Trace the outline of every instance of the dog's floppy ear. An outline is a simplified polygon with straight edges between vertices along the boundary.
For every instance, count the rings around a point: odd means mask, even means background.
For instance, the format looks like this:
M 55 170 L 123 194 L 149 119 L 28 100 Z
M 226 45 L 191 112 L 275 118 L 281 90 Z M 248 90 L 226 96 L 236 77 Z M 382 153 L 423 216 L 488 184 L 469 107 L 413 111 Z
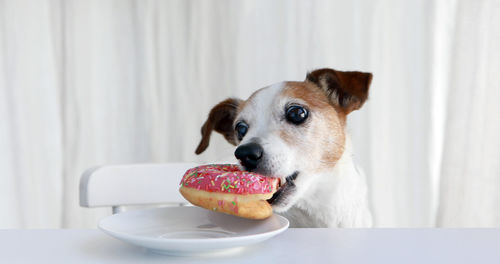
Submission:
M 307 74 L 306 80 L 315 84 L 323 90 L 327 95 L 331 103 L 340 107 L 347 114 L 361 107 L 368 97 L 368 92 L 372 77 L 372 73 L 367 73 L 355 71 L 341 71 L 325 68 L 316 70 Z
M 228 142 L 234 145 L 238 144 L 237 143 L 235 137 L 235 133 L 233 127 L 233 123 L 238 111 L 238 107 L 242 101 L 242 100 L 234 98 L 229 98 L 214 106 L 211 110 L 207 119 L 203 125 L 201 129 L 202 138 L 195 152 L 196 154 L 200 154 L 208 147 L 212 130 L 214 130 L 219 133 L 223 135 Z

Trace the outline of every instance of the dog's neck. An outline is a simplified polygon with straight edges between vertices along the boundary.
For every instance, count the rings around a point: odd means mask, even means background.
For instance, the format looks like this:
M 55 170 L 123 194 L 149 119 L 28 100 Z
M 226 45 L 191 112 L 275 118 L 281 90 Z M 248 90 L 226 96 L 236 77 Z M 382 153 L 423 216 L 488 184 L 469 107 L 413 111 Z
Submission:
M 351 144 L 349 136 L 346 137 L 345 149 L 342 155 L 333 168 L 318 175 L 313 175 L 317 180 L 308 188 L 297 203 L 287 211 L 282 214 L 289 218 L 292 227 L 368 227 L 372 224 L 370 211 L 367 201 L 367 193 L 365 179 L 364 175 L 356 166 L 353 161 Z

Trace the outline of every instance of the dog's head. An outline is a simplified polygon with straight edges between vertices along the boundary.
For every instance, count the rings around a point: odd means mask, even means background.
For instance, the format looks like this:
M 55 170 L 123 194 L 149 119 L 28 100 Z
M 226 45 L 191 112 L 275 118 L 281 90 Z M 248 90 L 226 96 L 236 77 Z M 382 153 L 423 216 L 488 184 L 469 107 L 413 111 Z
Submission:
M 201 130 L 202 139 L 195 153 L 200 154 L 208 147 L 212 130 L 220 133 L 231 143 L 238 146 L 234 154 L 247 170 L 268 176 L 281 178 L 282 186 L 270 201 L 277 212 L 288 210 L 307 189 L 317 176 L 334 167 L 344 151 L 346 115 L 360 108 L 367 99 L 369 86 L 372 78 L 371 73 L 337 71 L 332 69 L 319 69 L 308 74 L 304 82 L 282 82 L 258 90 L 245 101 L 233 98 L 227 99 L 213 107 Z

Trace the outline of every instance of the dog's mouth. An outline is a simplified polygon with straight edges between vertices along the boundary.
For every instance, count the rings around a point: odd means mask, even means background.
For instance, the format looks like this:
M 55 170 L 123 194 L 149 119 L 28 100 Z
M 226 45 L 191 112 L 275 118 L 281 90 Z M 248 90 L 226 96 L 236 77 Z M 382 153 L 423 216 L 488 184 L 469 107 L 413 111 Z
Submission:
M 246 170 L 248 171 L 257 173 L 267 177 L 278 178 L 278 188 L 271 198 L 266 201 L 274 207 L 279 207 L 286 203 L 287 198 L 291 195 L 296 191 L 296 186 L 295 181 L 300 173 L 297 170 L 288 176 L 283 178 L 276 175 L 273 175 L 266 171 L 260 170 L 249 170 L 245 166 L 241 165 L 242 170 Z
M 294 181 L 295 181 L 298 176 L 299 172 L 297 172 L 297 171 L 286 177 L 284 181 L 280 178 L 278 190 L 275 192 L 271 198 L 266 201 L 272 205 L 275 205 L 280 203 L 284 201 L 288 195 L 289 195 L 295 190 L 296 186 Z

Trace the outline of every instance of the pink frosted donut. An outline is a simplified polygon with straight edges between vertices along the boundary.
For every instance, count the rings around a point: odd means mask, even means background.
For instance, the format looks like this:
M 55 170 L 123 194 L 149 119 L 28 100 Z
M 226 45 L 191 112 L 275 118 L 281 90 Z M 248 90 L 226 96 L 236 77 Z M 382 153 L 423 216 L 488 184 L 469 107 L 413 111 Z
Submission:
M 207 209 L 252 219 L 263 219 L 269 217 L 272 213 L 272 209 L 270 205 L 266 200 L 270 199 L 278 187 L 279 179 L 268 177 L 246 171 L 242 171 L 238 165 L 226 164 L 214 164 L 196 167 L 188 170 L 181 181 L 180 193 L 193 204 Z

